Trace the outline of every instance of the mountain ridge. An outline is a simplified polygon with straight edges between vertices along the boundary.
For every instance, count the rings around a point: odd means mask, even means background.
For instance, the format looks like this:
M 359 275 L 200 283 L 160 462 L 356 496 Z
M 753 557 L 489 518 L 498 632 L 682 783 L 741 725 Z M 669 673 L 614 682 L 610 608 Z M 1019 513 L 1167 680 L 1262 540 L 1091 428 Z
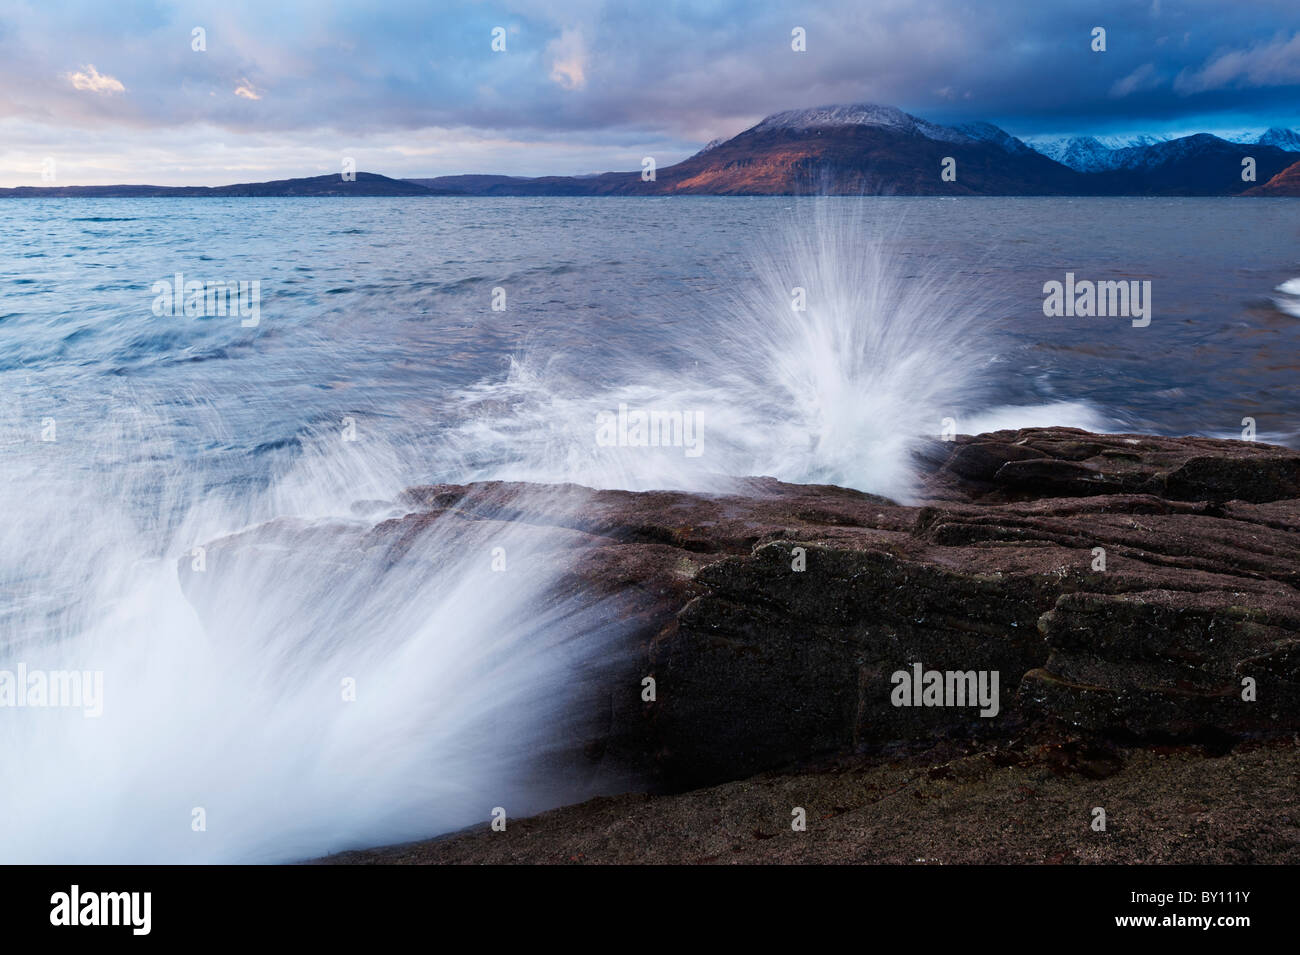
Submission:
M 859 102 L 776 112 L 729 139 L 713 141 L 683 161 L 656 169 L 651 179 L 638 172 L 606 172 L 593 175 L 528 177 L 481 173 L 396 179 L 373 173 L 356 173 L 356 181 L 344 182 L 339 174 L 213 187 L 170 187 L 145 185 L 21 187 L 0 190 L 0 197 L 70 197 L 443 196 L 788 195 L 817 194 L 923 196 L 1300 196 L 1297 176 L 1278 177 L 1300 159 L 1300 132 L 1273 126 L 1250 142 L 1237 142 L 1203 132 L 1181 137 L 1072 137 L 1060 140 L 1020 139 L 988 121 L 943 126 L 891 106 Z M 1256 178 L 1249 183 L 1241 179 L 1246 158 L 1255 160 Z
M 1078 136 L 1046 139 L 1035 137 L 1028 141 L 1029 146 L 1039 152 L 1080 172 L 1101 172 L 1140 166 L 1146 162 L 1144 156 L 1149 150 L 1159 154 L 1159 148 L 1169 143 L 1181 142 L 1199 136 L 1210 136 L 1219 141 L 1240 146 L 1266 146 L 1300 154 L 1300 132 L 1282 127 L 1272 127 L 1260 134 L 1246 138 L 1218 136 L 1206 133 L 1198 133 L 1180 137 L 1167 137 L 1148 135 L 1117 137 Z
M 256 183 L 243 183 L 220 186 L 171 186 L 137 185 L 16 187 L 0 189 L 0 198 L 126 198 L 257 197 L 362 197 L 442 195 L 454 195 L 458 193 L 369 172 L 357 172 L 354 180 L 345 180 L 339 173 Z
M 1255 197 L 1300 197 L 1300 161 L 1297 161 L 1265 182 L 1246 191 L 1244 195 Z
M 638 173 L 609 172 L 590 177 L 436 177 L 411 180 L 432 188 L 461 189 L 466 195 L 781 195 L 815 193 L 894 195 L 1167 195 L 1210 196 L 1284 194 L 1255 192 L 1241 177 L 1245 157 L 1256 160 L 1256 181 L 1267 182 L 1300 158 L 1300 132 L 1274 126 L 1250 142 L 1234 142 L 1206 133 L 1171 138 L 1149 135 L 1126 137 L 1074 137 L 1067 140 L 1027 142 L 986 121 L 943 126 L 891 106 L 863 103 L 829 105 L 774 113 L 728 140 L 714 140 L 684 161 L 656 170 L 654 181 L 644 181 Z M 941 178 L 941 162 L 955 160 L 955 178 Z

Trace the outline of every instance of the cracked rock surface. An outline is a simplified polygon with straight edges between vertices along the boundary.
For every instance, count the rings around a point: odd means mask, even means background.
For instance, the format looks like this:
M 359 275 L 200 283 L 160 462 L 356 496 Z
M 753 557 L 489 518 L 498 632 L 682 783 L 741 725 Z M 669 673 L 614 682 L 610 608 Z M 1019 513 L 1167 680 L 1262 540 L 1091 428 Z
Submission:
M 535 534 L 539 551 L 564 567 L 556 589 L 614 602 L 623 625 L 619 654 L 586 686 L 580 744 L 587 759 L 630 765 L 651 791 L 674 793 L 711 786 L 723 802 L 804 778 L 819 760 L 850 760 L 853 772 L 885 774 L 872 786 L 913 785 L 899 760 L 934 769 L 952 764 L 943 747 L 958 747 L 960 770 L 990 793 L 1013 783 L 1004 770 L 1023 774 L 1013 785 L 1037 791 L 1040 746 L 1075 746 L 1116 754 L 1115 778 L 1147 779 L 1147 812 L 1163 812 L 1170 824 L 1189 824 L 1197 775 L 1259 764 L 1259 797 L 1284 774 L 1294 796 L 1297 779 L 1293 739 L 1300 730 L 1300 453 L 1253 442 L 1095 434 L 1061 427 L 964 436 L 926 448 L 919 500 L 906 505 L 843 488 L 746 479 L 729 494 L 597 491 L 570 485 L 539 488 L 499 483 L 411 488 L 377 521 L 327 527 L 278 521 L 210 544 L 208 558 L 273 561 L 327 539 L 332 560 L 370 574 L 417 555 L 426 534 L 448 538 L 496 524 Z M 1000 701 L 992 719 L 973 706 L 895 706 L 892 675 L 920 663 L 925 670 L 998 673 Z M 726 846 L 706 840 L 678 845 L 678 860 L 749 858 L 786 843 L 732 834 Z M 1120 859 L 1113 849 L 1006 844 L 1007 859 L 1053 861 Z M 185 574 L 186 591 L 201 615 L 206 600 L 225 599 L 211 577 Z M 623 809 L 663 804 L 666 814 L 702 795 L 621 796 Z M 877 861 L 908 861 L 932 851 L 916 840 L 871 850 Z M 429 860 L 470 861 L 480 837 L 466 835 L 465 847 L 429 849 Z M 996 848 L 972 846 L 949 855 L 967 861 L 1001 859 Z M 1210 854 L 1229 861 L 1264 851 L 1249 841 Z M 833 805 L 857 805 L 823 778 L 830 819 L 840 819 Z M 623 859 L 614 837 L 603 849 L 588 845 L 583 858 Z M 537 831 L 538 859 L 569 851 Z M 790 835 L 779 817 L 750 828 Z M 655 702 L 640 699 L 644 676 L 656 679 Z M 1294 856 L 1295 816 L 1283 826 L 1292 844 L 1279 858 Z M 612 804 L 583 804 L 594 821 Z M 806 845 L 771 855 L 795 861 Z M 1003 767 L 989 753 L 1019 753 Z M 1160 746 L 1177 749 L 1162 765 L 1156 755 Z M 1158 851 L 1183 860 L 1170 843 Z

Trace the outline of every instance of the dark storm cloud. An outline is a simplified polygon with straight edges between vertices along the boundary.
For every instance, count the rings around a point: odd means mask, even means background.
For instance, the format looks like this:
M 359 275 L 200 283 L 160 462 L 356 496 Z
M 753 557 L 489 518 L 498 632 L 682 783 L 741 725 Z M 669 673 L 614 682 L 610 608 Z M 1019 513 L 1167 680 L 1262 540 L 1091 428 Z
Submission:
M 853 101 L 884 102 L 941 121 L 988 119 L 1018 134 L 1300 124 L 1300 4 L 1286 2 L 1020 2 L 979 4 L 941 0 L 846 0 L 801 4 L 761 0 L 642 4 L 587 2 L 357 2 L 105 3 L 47 1 L 7 6 L 0 15 L 0 118 L 15 149 L 42 137 L 58 146 L 94 137 L 104 148 L 173 151 L 186 139 L 220 139 L 227 150 L 255 140 L 261 149 L 339 139 L 377 144 L 385 152 L 439 148 L 430 130 L 459 130 L 466 140 L 519 146 L 515 170 L 551 171 L 547 157 L 609 155 L 648 144 L 684 154 L 706 139 L 733 133 L 768 113 L 787 108 Z M 807 53 L 790 49 L 793 28 L 806 30 Z M 1106 29 L 1106 52 L 1091 50 L 1092 28 Z M 195 27 L 206 30 L 206 51 L 190 49 Z M 504 30 L 506 53 L 490 49 L 495 28 Z

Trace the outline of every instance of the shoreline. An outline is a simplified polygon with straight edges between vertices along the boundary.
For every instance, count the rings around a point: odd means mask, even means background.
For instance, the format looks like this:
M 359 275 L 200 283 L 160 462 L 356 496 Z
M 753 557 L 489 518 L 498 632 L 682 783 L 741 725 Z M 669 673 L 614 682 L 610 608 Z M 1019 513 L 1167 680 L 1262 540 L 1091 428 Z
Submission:
M 505 832 L 492 831 L 487 822 L 427 840 L 340 852 L 301 863 L 313 865 L 625 864 L 1128 865 L 1157 864 L 1276 865 L 1300 863 L 1300 744 L 1284 740 L 1240 744 L 1224 755 L 1199 747 L 1086 749 L 1075 740 L 1018 749 L 994 748 L 927 762 L 923 757 L 883 762 L 845 760 L 831 768 L 773 773 L 677 794 L 630 793 L 593 799 L 508 822 Z M 1107 808 L 1107 830 L 1099 833 L 1090 828 L 1093 807 Z M 791 807 L 807 808 L 807 831 L 790 828 Z
M 397 559 L 426 528 L 504 519 L 560 528 L 588 548 L 563 579 L 565 590 L 618 598 L 630 624 L 623 650 L 574 704 L 587 715 L 558 764 L 624 773 L 623 795 L 597 797 L 508 822 L 505 834 L 483 824 L 418 842 L 339 853 L 312 862 L 1142 862 L 1295 862 L 1300 855 L 1300 520 L 1300 451 L 1246 441 L 1098 434 L 1042 427 L 937 441 L 927 450 L 924 501 L 908 506 L 852 490 L 751 479 L 742 495 L 597 491 L 570 485 L 551 488 L 544 507 L 521 513 L 522 485 L 412 487 L 402 499 L 407 515 L 378 524 L 365 539 Z M 890 681 L 916 664 L 941 672 L 1000 672 L 1001 703 L 995 718 L 963 705 L 900 705 Z M 257 548 L 258 529 L 212 547 Z M 657 682 L 654 701 L 640 695 L 646 673 Z M 805 809 L 806 829 L 791 830 L 790 813 Z M 1092 827 L 1097 807 L 1109 817 L 1104 832 Z

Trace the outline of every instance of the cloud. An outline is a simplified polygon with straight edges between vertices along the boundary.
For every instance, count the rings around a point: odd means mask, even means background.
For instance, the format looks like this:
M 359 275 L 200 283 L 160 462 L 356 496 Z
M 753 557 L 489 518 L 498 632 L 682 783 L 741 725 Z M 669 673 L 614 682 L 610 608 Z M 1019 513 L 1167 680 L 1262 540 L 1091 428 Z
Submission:
M 121 93 L 125 91 L 124 85 L 117 79 L 109 75 L 99 73 L 92 63 L 85 66 L 82 71 L 77 71 L 65 74 L 76 90 L 105 94 Z
M 990 6 L 959 0 L 822 0 L 793 9 L 787 0 L 711 0 L 707 3 L 628 4 L 599 0 L 437 0 L 439 29 L 415 28 L 428 22 L 429 0 L 358 0 L 330 5 L 314 0 L 227 0 L 214 7 L 209 0 L 42 0 L 42 4 L 0 3 L 0 152 L 11 151 L 22 123 L 42 126 L 41 141 L 11 160 L 16 170 L 49 153 L 76 152 L 91 134 L 114 177 L 132 167 L 136 182 L 189 175 L 194 182 L 233 181 L 173 154 L 138 164 L 169 131 L 185 142 L 198 127 L 223 130 L 225 149 L 244 177 L 271 166 L 257 138 L 268 133 L 302 142 L 422 142 L 437 129 L 465 130 L 467 136 L 422 169 L 401 165 L 385 150 L 369 171 L 408 170 L 413 174 L 484 171 L 534 174 L 638 168 L 642 155 L 685 157 L 711 139 L 733 135 L 773 111 L 841 102 L 879 102 L 943 123 L 988 120 L 1016 135 L 1105 134 L 1300 125 L 1300 71 L 1300 9 L 1295 0 L 1260 0 L 1232 5 L 1219 0 L 1182 0 L 1149 17 L 1150 0 L 1009 0 Z M 1112 23 L 1110 53 L 1092 54 L 1089 31 L 1096 23 Z M 83 63 L 97 59 L 128 71 L 129 90 Z M 491 29 L 500 24 L 510 35 L 508 54 L 490 50 Z M 208 30 L 208 51 L 193 52 L 189 30 L 200 22 Z M 807 29 L 808 53 L 792 51 L 789 33 L 795 24 Z M 575 144 L 574 153 L 531 147 L 538 142 Z M 297 175 L 295 154 L 271 179 Z M 469 140 L 514 143 L 487 152 Z
M 1120 80 L 1113 84 L 1110 90 L 1110 96 L 1116 98 L 1122 98 L 1140 90 L 1147 90 L 1157 88 L 1162 82 L 1153 63 L 1145 63 Z
M 1185 71 L 1178 76 L 1174 85 L 1178 92 L 1186 94 L 1229 88 L 1255 88 L 1290 85 L 1300 83 L 1300 31 L 1288 39 L 1281 35 L 1270 42 L 1252 46 L 1246 49 L 1232 50 L 1220 53 L 1199 70 Z
M 586 85 L 586 71 L 588 59 L 582 34 L 578 30 L 564 29 L 558 38 L 551 41 L 547 47 L 547 54 L 551 62 L 550 79 L 566 90 L 582 90 Z

